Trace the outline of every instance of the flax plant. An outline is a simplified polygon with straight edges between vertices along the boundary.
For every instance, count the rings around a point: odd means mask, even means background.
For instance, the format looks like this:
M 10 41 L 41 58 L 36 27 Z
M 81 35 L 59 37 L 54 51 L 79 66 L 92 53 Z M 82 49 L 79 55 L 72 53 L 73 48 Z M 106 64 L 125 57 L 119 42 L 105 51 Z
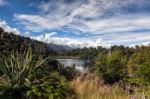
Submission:
M 7 58 L 4 58 L 4 64 L 0 66 L 0 71 L 2 74 L 0 78 L 0 90 L 1 94 L 8 93 L 9 91 L 12 92 L 12 90 L 24 90 L 25 86 L 25 82 L 34 70 L 39 67 L 45 62 L 47 58 L 46 59 L 34 62 L 32 53 L 32 49 L 30 48 L 24 55 L 17 53 L 19 52 L 13 53 Z

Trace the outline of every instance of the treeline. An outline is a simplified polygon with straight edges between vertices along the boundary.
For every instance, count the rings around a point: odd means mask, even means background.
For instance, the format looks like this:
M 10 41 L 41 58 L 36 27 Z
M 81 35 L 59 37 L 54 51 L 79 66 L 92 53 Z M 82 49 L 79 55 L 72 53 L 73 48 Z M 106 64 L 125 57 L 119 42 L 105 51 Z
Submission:
M 93 47 L 88 48 L 84 47 L 85 48 L 78 48 L 70 50 L 67 50 L 59 53 L 60 56 L 71 56 L 80 57 L 82 59 L 87 59 L 91 60 L 101 52 L 102 54 L 102 52 L 106 52 L 107 50 L 107 49 L 100 46 L 101 47 L 95 48 L 91 48 Z

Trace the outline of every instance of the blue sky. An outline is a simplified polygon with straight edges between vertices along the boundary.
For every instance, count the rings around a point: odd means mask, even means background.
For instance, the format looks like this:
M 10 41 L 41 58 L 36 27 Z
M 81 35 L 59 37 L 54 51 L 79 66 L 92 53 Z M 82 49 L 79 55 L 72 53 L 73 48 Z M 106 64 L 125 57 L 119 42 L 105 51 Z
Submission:
M 53 43 L 67 45 L 77 47 L 81 47 L 85 46 L 88 47 L 93 46 L 91 47 L 101 46 L 108 47 L 112 45 L 123 45 L 127 46 L 144 45 L 149 44 L 150 40 L 150 0 L 0 0 L 0 26 L 4 28 L 7 31 L 14 32 L 19 35 L 28 36 L 35 39 L 49 43 Z

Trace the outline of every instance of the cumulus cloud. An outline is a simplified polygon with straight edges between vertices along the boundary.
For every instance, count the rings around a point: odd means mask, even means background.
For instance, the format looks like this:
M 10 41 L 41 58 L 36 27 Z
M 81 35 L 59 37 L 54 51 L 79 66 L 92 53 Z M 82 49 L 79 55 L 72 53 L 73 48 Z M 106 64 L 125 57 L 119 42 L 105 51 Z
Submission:
M 100 39 L 93 40 L 95 39 L 92 40 L 87 38 L 74 38 L 62 37 L 58 37 L 54 35 L 51 35 L 54 33 L 52 32 L 53 33 L 48 33 L 44 35 L 34 36 L 30 38 L 45 42 L 50 43 L 52 43 L 57 44 L 70 46 L 74 48 L 80 47 L 78 48 L 89 47 L 95 47 L 99 46 L 110 47 L 110 44 L 108 44 L 104 42 L 100 41 L 102 40 Z
M 35 32 L 42 32 L 45 30 L 55 30 L 59 29 L 61 30 L 65 29 L 65 31 L 76 34 L 81 34 L 85 33 L 90 34 L 94 37 L 87 42 L 92 42 L 94 43 L 89 44 L 95 46 L 96 41 L 100 39 L 104 41 L 104 42 L 108 42 L 112 44 L 125 44 L 128 42 L 135 41 L 133 42 L 141 41 L 141 43 L 144 39 L 146 41 L 150 40 L 150 13 L 143 12 L 142 10 L 150 7 L 150 0 L 95 0 L 58 0 L 60 1 L 52 0 L 47 1 L 49 2 L 44 2 L 44 1 L 39 4 L 38 9 L 41 11 L 37 15 L 17 14 L 14 15 L 15 19 L 21 24 L 25 26 L 26 29 Z M 80 45 L 77 41 L 81 41 L 79 40 L 74 40 L 67 38 L 62 39 L 64 38 L 59 38 L 55 36 L 55 39 L 57 43 L 57 39 L 61 41 L 61 39 L 63 43 L 70 42 L 76 42 L 73 44 Z M 45 36 L 41 35 L 35 39 L 46 37 L 46 42 L 48 42 L 51 35 L 49 34 L 45 34 Z M 143 30 L 149 30 L 149 32 L 135 33 L 135 31 L 141 31 Z M 83 37 L 82 39 L 83 39 L 87 39 Z M 84 41 L 82 40 L 82 41 L 80 43 Z M 97 37 L 94 36 L 96 35 Z
M 20 31 L 18 29 L 10 27 L 7 23 L 6 21 L 2 20 L 0 20 L 0 27 L 1 27 L 6 31 L 4 32 L 8 32 L 11 33 L 9 32 L 13 33 L 18 34 L 16 35 L 20 34 Z

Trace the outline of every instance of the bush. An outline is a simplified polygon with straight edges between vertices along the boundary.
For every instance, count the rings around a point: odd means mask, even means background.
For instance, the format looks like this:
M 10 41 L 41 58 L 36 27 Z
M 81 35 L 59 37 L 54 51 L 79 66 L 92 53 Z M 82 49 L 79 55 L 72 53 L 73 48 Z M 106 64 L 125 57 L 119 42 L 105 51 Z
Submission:
M 69 96 L 70 90 L 68 84 L 66 82 L 65 78 L 63 78 L 63 77 L 58 74 L 60 73 L 54 72 L 56 73 L 52 73 L 51 75 L 43 77 L 43 78 L 31 81 L 28 79 L 26 79 L 25 85 L 28 86 L 29 90 L 27 91 L 26 95 L 28 99 L 42 99 L 40 98 L 45 99 L 62 99 L 68 96 Z
M 150 72 L 150 51 L 149 51 L 150 49 L 142 48 L 144 49 L 140 48 L 141 49 L 137 51 L 131 56 L 133 57 L 130 57 L 128 65 L 129 75 L 130 73 L 130 79 L 129 83 L 139 84 L 140 86 L 140 84 L 145 85 L 150 84 L 150 74 L 149 76 Z
M 105 83 L 114 84 L 114 83 L 124 79 L 126 76 L 126 69 L 125 62 L 126 64 L 126 59 L 120 56 L 121 55 L 119 51 L 115 51 L 110 54 L 112 55 L 103 55 L 102 57 L 102 55 L 97 58 L 96 62 L 97 72 L 99 75 L 100 76 L 102 77 L 105 82 Z
M 67 80 L 71 81 L 73 79 L 78 75 L 81 73 L 73 67 L 64 67 L 61 72 L 61 74 L 65 76 Z

